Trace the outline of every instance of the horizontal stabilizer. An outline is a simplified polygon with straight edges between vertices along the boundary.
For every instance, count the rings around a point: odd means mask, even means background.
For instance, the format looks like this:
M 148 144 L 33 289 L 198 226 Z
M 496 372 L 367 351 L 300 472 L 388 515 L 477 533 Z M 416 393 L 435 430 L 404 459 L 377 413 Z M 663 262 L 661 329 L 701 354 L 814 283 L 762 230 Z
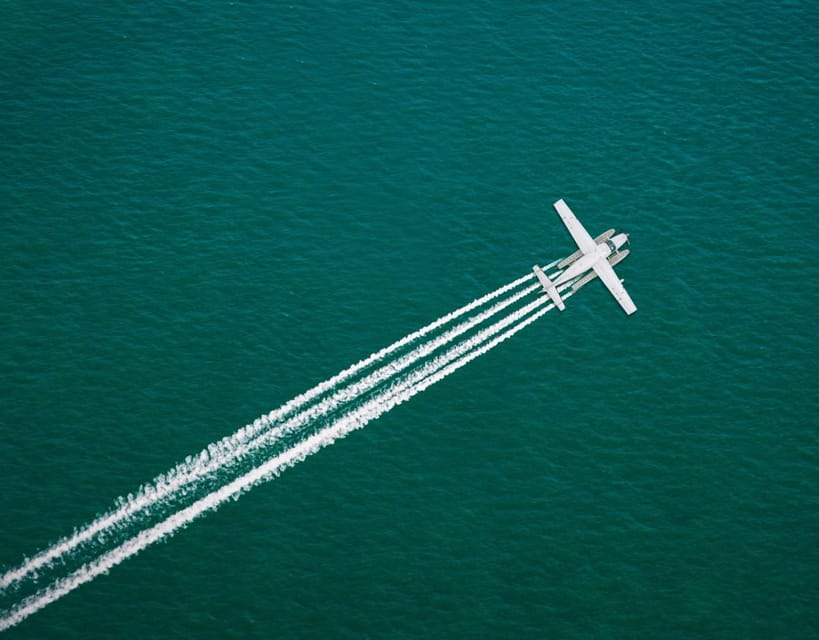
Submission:
M 554 283 L 552 282 L 539 266 L 536 265 L 532 267 L 535 274 L 545 291 L 560 311 L 565 310 L 565 304 L 559 294 Z

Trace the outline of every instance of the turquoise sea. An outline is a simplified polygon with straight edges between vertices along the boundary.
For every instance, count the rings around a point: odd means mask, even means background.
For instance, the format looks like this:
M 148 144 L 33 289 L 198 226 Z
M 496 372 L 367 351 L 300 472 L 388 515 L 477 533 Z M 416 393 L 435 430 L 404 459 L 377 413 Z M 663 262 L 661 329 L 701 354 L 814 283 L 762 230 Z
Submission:
M 107 512 L 153 478 L 379 349 L 576 248 L 550 205 L 564 197 L 593 235 L 613 226 L 631 233 L 631 256 L 616 268 L 640 310 L 627 318 L 598 281 L 480 357 L 273 479 L 172 532 L 23 618 L 4 638 L 819 638 L 819 456 L 817 312 L 819 274 L 814 247 L 819 231 L 819 5 L 811 2 L 397 2 L 2 3 L 0 22 L 0 570 L 6 574 Z M 226 485 L 228 467 L 184 495 L 177 494 L 0 592 L 0 621 L 35 595 Z M 247 473 L 298 444 L 294 438 L 243 460 L 232 473 Z M 306 421 L 300 434 L 320 433 L 328 419 Z

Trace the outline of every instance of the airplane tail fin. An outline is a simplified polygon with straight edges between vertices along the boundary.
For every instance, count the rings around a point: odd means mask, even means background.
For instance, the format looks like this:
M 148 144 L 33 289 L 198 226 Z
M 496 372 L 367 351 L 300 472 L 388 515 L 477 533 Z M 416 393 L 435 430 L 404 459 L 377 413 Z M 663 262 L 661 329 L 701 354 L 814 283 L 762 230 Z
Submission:
M 565 305 L 554 284 L 538 265 L 533 266 L 533 271 L 546 292 L 557 307 L 561 311 L 565 310 Z

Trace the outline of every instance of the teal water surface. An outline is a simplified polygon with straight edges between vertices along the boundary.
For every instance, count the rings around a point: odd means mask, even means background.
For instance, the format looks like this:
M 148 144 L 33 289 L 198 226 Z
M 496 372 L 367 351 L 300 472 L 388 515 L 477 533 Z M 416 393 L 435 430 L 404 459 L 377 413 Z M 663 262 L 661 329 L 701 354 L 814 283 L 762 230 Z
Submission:
M 815 332 L 819 269 L 813 257 L 818 205 L 819 8 L 808 2 L 647 3 L 485 2 L 279 3 L 9 4 L 0 9 L 0 363 L 0 568 L 9 569 L 109 508 L 115 499 L 352 363 L 463 304 L 574 248 L 550 204 L 563 196 L 593 234 L 615 225 L 631 233 L 632 254 L 618 269 L 640 311 L 627 319 L 597 282 L 515 337 L 354 434 L 46 607 L 5 634 L 21 638 L 209 637 L 810 638 L 819 635 L 819 463 Z

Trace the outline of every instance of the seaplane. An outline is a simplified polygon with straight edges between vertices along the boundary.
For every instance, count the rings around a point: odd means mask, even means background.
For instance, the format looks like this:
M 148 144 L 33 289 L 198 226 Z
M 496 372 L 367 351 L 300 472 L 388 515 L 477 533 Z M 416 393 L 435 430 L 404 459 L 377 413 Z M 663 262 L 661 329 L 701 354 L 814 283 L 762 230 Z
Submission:
M 628 316 L 634 313 L 637 308 L 612 267 L 625 258 L 629 249 L 620 250 L 628 242 L 628 235 L 624 233 L 614 234 L 613 228 L 593 239 L 562 198 L 553 204 L 555 208 L 579 249 L 557 265 L 558 269 L 566 269 L 554 280 L 550 279 L 540 267 L 535 264 L 533 271 L 546 293 L 558 309 L 565 310 L 565 304 L 558 291 L 558 286 L 577 279 L 573 286 L 576 289 L 598 276 Z

